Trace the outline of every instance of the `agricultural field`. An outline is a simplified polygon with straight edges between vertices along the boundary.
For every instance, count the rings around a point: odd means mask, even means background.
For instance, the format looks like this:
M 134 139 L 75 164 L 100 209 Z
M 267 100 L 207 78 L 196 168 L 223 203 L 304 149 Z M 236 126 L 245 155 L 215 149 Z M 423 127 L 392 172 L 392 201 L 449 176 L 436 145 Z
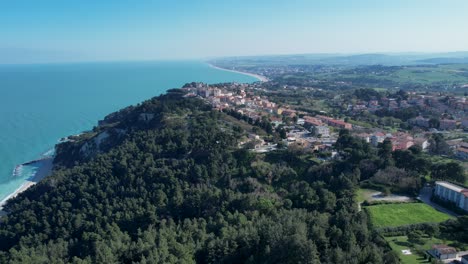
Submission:
M 392 204 L 386 204 L 370 206 L 365 207 L 371 218 L 372 223 L 376 228 L 385 227 L 393 227 L 414 224 L 432 222 L 442 222 L 451 218 L 450 216 L 446 215 L 423 203 L 396 203 Z
M 430 83 L 435 82 L 464 82 L 468 81 L 468 77 L 460 75 L 467 72 L 464 70 L 458 70 L 451 68 L 447 68 L 442 65 L 438 67 L 410 67 L 397 71 L 392 77 L 395 81 L 404 82 Z

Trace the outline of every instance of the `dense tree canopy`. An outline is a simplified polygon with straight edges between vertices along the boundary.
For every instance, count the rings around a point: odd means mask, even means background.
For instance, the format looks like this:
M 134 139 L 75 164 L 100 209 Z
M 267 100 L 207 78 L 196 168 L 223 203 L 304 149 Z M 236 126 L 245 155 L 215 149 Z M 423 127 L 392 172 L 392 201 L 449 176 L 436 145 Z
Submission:
M 379 236 L 369 229 L 367 215 L 358 211 L 353 195 L 361 171 L 346 160 L 326 163 L 320 165 L 301 158 L 301 153 L 285 150 L 264 154 L 256 154 L 237 147 L 242 131 L 233 127 L 227 120 L 224 113 L 211 111 L 201 100 L 182 98 L 182 92 L 175 90 L 110 116 L 90 133 L 57 147 L 57 169 L 54 174 L 9 202 L 6 207 L 8 214 L 0 221 L 0 263 L 263 263 L 396 263 L 396 259 Z M 344 134 L 339 144 L 355 163 L 371 158 L 369 146 Z M 102 142 L 94 140 L 105 131 L 108 138 Z M 141 119 L 142 114 L 154 114 L 151 120 Z M 355 151 L 349 145 L 359 146 Z M 94 144 L 91 152 L 90 141 Z

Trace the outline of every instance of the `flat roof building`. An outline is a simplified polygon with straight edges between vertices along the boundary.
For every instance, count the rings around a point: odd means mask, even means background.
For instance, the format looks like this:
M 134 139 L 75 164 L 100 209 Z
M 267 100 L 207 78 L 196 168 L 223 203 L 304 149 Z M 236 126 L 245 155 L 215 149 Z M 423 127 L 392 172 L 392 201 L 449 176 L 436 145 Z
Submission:
M 468 189 L 448 182 L 441 181 L 437 181 L 434 194 L 438 197 L 444 200 L 452 202 L 458 207 L 466 211 L 468 211 Z

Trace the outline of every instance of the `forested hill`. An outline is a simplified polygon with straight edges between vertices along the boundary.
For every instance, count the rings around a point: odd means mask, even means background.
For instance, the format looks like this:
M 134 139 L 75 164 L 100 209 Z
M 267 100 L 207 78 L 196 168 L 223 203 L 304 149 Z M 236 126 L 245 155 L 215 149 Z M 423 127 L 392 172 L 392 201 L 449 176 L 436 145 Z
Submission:
M 304 158 L 298 150 L 287 150 L 256 154 L 238 147 L 238 142 L 245 131 L 231 123 L 224 113 L 213 111 L 198 98 L 184 98 L 181 90 L 171 90 L 166 94 L 110 115 L 89 133 L 76 137 L 57 147 L 57 170 L 51 176 L 9 202 L 6 208 L 8 215 L 0 219 L 0 263 L 397 263 L 399 258 L 385 248 L 386 242 L 369 228 L 366 214 L 358 211 L 353 192 L 360 175 L 343 160 L 317 165 Z

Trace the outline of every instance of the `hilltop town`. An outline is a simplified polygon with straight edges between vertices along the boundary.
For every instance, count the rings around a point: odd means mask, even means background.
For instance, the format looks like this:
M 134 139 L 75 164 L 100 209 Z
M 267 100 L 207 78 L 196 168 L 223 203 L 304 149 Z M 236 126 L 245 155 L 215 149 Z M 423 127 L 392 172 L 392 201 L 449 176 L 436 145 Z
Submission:
M 209 85 L 202 83 L 191 83 L 184 86 L 189 96 L 202 98 L 216 110 L 234 113 L 249 123 L 267 122 L 272 125 L 268 132 L 278 131 L 282 132 L 282 141 L 288 145 L 294 144 L 315 151 L 331 151 L 341 129 L 351 130 L 353 134 L 376 147 L 386 139 L 391 141 L 393 150 L 406 150 L 412 146 L 418 146 L 423 150 L 428 150 L 433 140 L 433 135 L 440 134 L 445 138 L 444 143 L 448 148 L 439 148 L 435 151 L 463 160 L 468 159 L 468 144 L 467 140 L 468 122 L 468 101 L 465 96 L 459 96 L 425 92 L 410 92 L 398 91 L 393 94 L 387 94 L 368 89 L 359 89 L 350 94 L 336 95 L 327 101 L 327 105 L 323 110 L 307 108 L 306 104 L 287 104 L 277 90 L 269 90 L 269 86 L 262 83 L 248 84 L 229 83 L 213 85 Z M 261 147 L 277 143 L 262 139 L 255 144 L 255 150 L 266 150 Z M 299 90 L 305 93 L 314 89 L 284 86 L 284 90 L 295 90 L 300 95 Z M 323 100 L 326 96 L 316 98 L 317 101 Z M 325 111 L 331 108 L 335 109 L 332 113 Z M 251 136 L 258 139 L 258 135 Z

